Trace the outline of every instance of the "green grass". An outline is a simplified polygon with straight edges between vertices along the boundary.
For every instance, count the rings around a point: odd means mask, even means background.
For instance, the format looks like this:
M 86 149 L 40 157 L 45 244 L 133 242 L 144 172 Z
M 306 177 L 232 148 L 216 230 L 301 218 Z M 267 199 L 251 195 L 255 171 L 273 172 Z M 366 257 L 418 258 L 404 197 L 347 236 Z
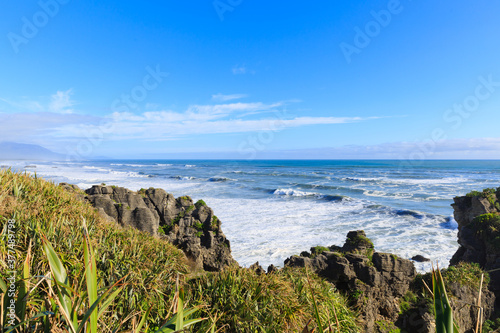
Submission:
M 4 281 L 7 277 L 5 264 L 7 251 L 6 232 L 7 221 L 13 217 L 16 221 L 16 265 L 17 276 L 21 276 L 22 263 L 26 260 L 29 245 L 31 240 L 31 253 L 29 275 L 29 282 L 33 287 L 50 269 L 41 243 L 43 233 L 52 245 L 66 268 L 69 280 L 76 284 L 84 277 L 84 239 L 81 233 L 82 221 L 86 219 L 93 248 L 100 255 L 96 258 L 97 272 L 101 288 L 112 285 L 123 278 L 124 290 L 115 300 L 107 313 L 103 315 L 102 324 L 114 328 L 120 321 L 128 318 L 121 328 L 130 328 L 132 315 L 151 308 L 149 324 L 159 324 L 168 314 L 170 305 L 165 301 L 171 299 L 175 292 L 175 279 L 178 273 L 184 274 L 188 272 L 187 263 L 182 252 L 170 244 L 133 229 L 126 229 L 100 219 L 95 210 L 88 204 L 79 200 L 72 194 L 52 183 L 20 173 L 14 173 L 8 170 L 0 170 L 0 228 L 1 232 L 0 253 L 0 276 Z M 39 287 L 31 294 L 27 307 L 27 318 L 45 309 L 44 300 L 48 294 L 46 288 Z M 55 330 L 63 324 L 61 317 L 51 319 Z M 12 196 L 15 191 L 18 196 Z
M 315 257 L 326 251 L 330 251 L 329 248 L 322 246 L 315 246 L 310 249 L 311 253 L 311 257 Z
M 203 224 L 200 222 L 198 221 L 194 223 L 194 227 L 195 229 L 200 231 L 203 230 Z
M 483 331 L 484 333 L 488 333 L 496 331 L 500 328 L 500 318 L 498 318 L 494 320 L 486 320 L 484 324 L 483 325 Z
M 185 211 L 181 211 L 172 221 L 171 225 L 178 224 L 181 219 L 185 216 Z
M 406 312 L 416 305 L 418 302 L 418 298 L 416 294 L 410 290 L 399 300 L 400 304 L 400 312 L 401 314 Z
M 195 205 L 191 205 L 185 210 L 185 214 L 187 214 L 191 212 L 195 209 Z
M 309 277 L 312 288 L 308 287 L 306 272 L 302 269 L 285 268 L 273 274 L 267 274 L 257 275 L 254 271 L 247 269 L 232 269 L 219 273 L 211 273 L 189 280 L 189 293 L 194 301 L 204 302 L 207 306 L 201 315 L 205 317 L 218 317 L 217 326 L 224 332 L 234 332 L 230 328 L 238 327 L 238 332 L 301 332 L 308 320 L 313 319 L 314 303 L 318 305 L 318 312 L 323 323 L 331 323 L 333 327 L 337 327 L 336 314 L 340 328 L 340 332 L 359 332 L 356 323 L 356 315 L 348 308 L 346 299 L 333 289 L 331 285 L 315 275 Z M 209 322 L 198 324 L 196 331 L 203 332 L 208 328 Z M 312 292 L 316 301 L 314 302 Z
M 219 226 L 220 226 L 220 222 L 218 218 L 214 215 L 212 218 L 211 224 L 212 230 L 218 230 Z
M 353 244 L 354 246 L 359 247 L 366 247 L 366 251 L 362 251 L 356 250 L 355 252 L 366 256 L 370 259 L 370 263 L 371 262 L 374 251 L 374 245 L 372 241 L 367 237 L 365 236 L 358 235 L 352 238 L 349 238 L 349 242 Z
M 484 274 L 483 286 L 487 286 L 490 280 L 489 274 L 483 271 L 477 263 L 472 263 L 460 262 L 458 265 L 449 267 L 443 271 L 443 277 L 446 283 L 446 284 L 457 283 L 464 286 L 468 286 L 475 290 L 479 290 L 480 285 L 481 281 L 481 275 Z
M 203 200 L 199 200 L 195 203 L 195 207 L 198 208 L 201 206 L 207 206 L 207 205 Z
M 395 324 L 385 320 L 380 320 L 375 322 L 376 327 L 378 332 L 387 333 L 399 333 L 402 331 L 394 325 Z

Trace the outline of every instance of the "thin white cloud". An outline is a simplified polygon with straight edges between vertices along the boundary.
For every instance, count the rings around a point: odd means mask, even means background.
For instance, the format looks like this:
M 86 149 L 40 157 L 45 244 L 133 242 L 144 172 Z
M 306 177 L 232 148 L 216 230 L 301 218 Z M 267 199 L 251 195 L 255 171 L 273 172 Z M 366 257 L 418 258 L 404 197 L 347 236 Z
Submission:
M 44 137 L 49 138 L 57 137 L 58 130 L 67 126 L 77 126 L 84 123 L 95 125 L 101 118 L 72 114 L 63 114 L 48 112 L 24 112 L 22 113 L 4 113 L 0 114 L 0 122 L 1 126 L 0 137 L 0 141 L 25 141 L 28 139 L 32 139 Z M 66 133 L 64 137 L 73 137 L 75 133 Z
M 51 97 L 51 101 L 49 105 L 49 110 L 56 113 L 67 114 L 72 113 L 75 111 L 71 108 L 76 104 L 71 98 L 72 93 L 73 95 L 72 89 L 70 89 L 66 91 L 58 91 L 53 95 Z
M 125 122 L 130 121 L 139 123 L 157 122 L 155 123 L 166 124 L 179 123 L 191 121 L 209 121 L 223 118 L 231 116 L 239 118 L 251 114 L 276 111 L 276 108 L 285 105 L 281 102 L 267 104 L 258 102 L 256 103 L 237 103 L 206 105 L 192 105 L 183 113 L 168 110 L 158 111 L 152 111 L 144 112 L 140 114 L 136 114 L 128 112 L 115 112 L 110 117 L 116 122 Z
M 67 114 L 74 113 L 73 107 L 76 103 L 72 100 L 73 90 L 69 89 L 65 91 L 58 91 L 49 97 L 48 96 L 42 97 L 38 100 L 33 100 L 27 97 L 22 97 L 18 100 L 14 101 L 10 99 L 0 97 L 0 102 L 4 102 L 6 104 L 5 111 L 10 112 L 50 112 L 62 114 Z
M 217 102 L 226 102 L 232 100 L 239 99 L 247 97 L 247 95 L 245 94 L 233 94 L 227 95 L 219 93 L 219 94 L 212 95 L 212 100 L 216 101 Z
M 28 98 L 23 98 L 19 101 L 13 101 L 8 99 L 2 98 L 0 98 L 0 102 L 1 101 L 5 103 L 9 106 L 9 109 L 13 109 L 25 111 L 36 112 L 44 111 L 45 108 L 43 107 L 41 102 L 27 99 Z
M 291 101 L 270 103 L 255 102 L 249 103 L 237 102 L 221 103 L 206 105 L 191 105 L 183 113 L 170 110 L 146 111 L 141 113 L 123 112 L 117 112 L 101 117 L 94 117 L 79 115 L 73 112 L 72 89 L 65 91 L 59 91 L 52 95 L 49 103 L 31 104 L 31 112 L 21 112 L 0 114 L 0 123 L 3 127 L 0 140 L 9 140 L 14 141 L 21 138 L 25 141 L 29 139 L 42 142 L 63 142 L 69 144 L 88 138 L 89 133 L 98 133 L 102 120 L 108 122 L 113 130 L 105 133 L 104 141 L 138 140 L 153 141 L 175 140 L 197 135 L 241 133 L 271 130 L 272 131 L 315 125 L 328 125 L 367 121 L 375 118 L 347 117 L 304 117 L 291 114 L 286 111 L 286 107 Z M 229 101 L 241 98 L 246 95 L 240 94 L 227 95 L 219 94 L 214 98 Z M 46 111 L 32 112 L 38 105 Z
M 187 113 L 183 114 L 168 111 L 161 112 L 148 112 L 138 115 L 127 113 L 115 113 L 112 117 L 114 132 L 111 136 L 115 140 L 137 139 L 150 140 L 166 140 L 193 135 L 212 134 L 240 133 L 270 130 L 274 131 L 303 126 L 350 123 L 367 120 L 370 118 L 350 117 L 290 117 L 277 111 L 270 117 L 263 119 L 222 119 L 218 113 L 215 117 L 200 117 L 200 113 L 192 114 Z M 73 133 L 83 134 L 90 129 L 80 126 L 70 125 L 59 129 L 61 135 Z
M 232 72 L 234 75 L 251 74 L 255 74 L 255 70 L 248 69 L 245 65 L 236 65 L 232 67 Z

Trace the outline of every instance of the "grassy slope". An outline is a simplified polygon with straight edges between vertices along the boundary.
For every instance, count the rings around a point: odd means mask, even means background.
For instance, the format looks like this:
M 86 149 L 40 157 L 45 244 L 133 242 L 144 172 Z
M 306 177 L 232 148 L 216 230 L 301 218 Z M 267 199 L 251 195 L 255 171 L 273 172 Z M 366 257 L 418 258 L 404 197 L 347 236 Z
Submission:
M 129 328 L 140 319 L 141 313 L 152 307 L 148 322 L 151 328 L 157 326 L 170 316 L 176 278 L 179 274 L 191 300 L 189 306 L 201 304 L 206 306 L 197 315 L 218 319 L 216 325 L 223 331 L 231 332 L 235 331 L 248 332 L 260 331 L 271 332 L 300 331 L 313 315 L 312 289 L 317 300 L 319 314 L 323 321 L 340 327 L 343 332 L 356 331 L 354 314 L 347 308 L 345 299 L 333 289 L 331 285 L 315 276 L 310 277 L 311 287 L 309 287 L 305 273 L 299 270 L 283 270 L 279 273 L 259 276 L 247 269 L 234 269 L 221 273 L 212 273 L 199 276 L 190 276 L 185 256 L 170 244 L 133 229 L 126 229 L 100 219 L 93 208 L 88 204 L 79 200 L 77 195 L 66 191 L 52 183 L 20 173 L 14 173 L 8 170 L 0 170 L 0 230 L 2 235 L 0 245 L 0 277 L 6 280 L 6 255 L 7 251 L 6 232 L 7 221 L 13 217 L 16 221 L 16 262 L 19 277 L 31 241 L 30 282 L 32 288 L 50 269 L 41 247 L 40 234 L 45 234 L 61 258 L 76 289 L 86 290 L 84 286 L 82 220 L 87 222 L 96 257 L 100 287 L 109 286 L 124 277 L 125 287 L 100 322 L 100 332 L 110 331 L 121 323 L 121 329 Z M 27 318 L 43 310 L 47 290 L 42 283 L 30 294 Z M 64 331 L 64 324 L 56 312 L 50 323 L 54 331 Z M 210 328 L 212 322 L 208 320 L 197 326 L 194 331 L 204 332 Z
M 150 322 L 158 322 L 167 315 L 169 303 L 164 301 L 173 297 L 177 272 L 187 273 L 187 267 L 183 253 L 172 245 L 143 233 L 130 229 L 125 229 L 101 220 L 90 205 L 79 200 L 74 195 L 51 183 L 25 175 L 0 170 L 0 229 L 5 236 L 7 220 L 13 217 L 16 221 L 17 253 L 16 261 L 20 272 L 21 265 L 24 260 L 31 240 L 31 283 L 35 284 L 38 280 L 34 276 L 45 275 L 50 270 L 41 246 L 41 233 L 45 234 L 61 258 L 70 276 L 76 282 L 84 276 L 83 255 L 82 219 L 86 220 L 94 249 L 98 254 L 96 258 L 100 279 L 100 287 L 109 286 L 125 276 L 124 282 L 126 287 L 111 310 L 119 318 L 125 318 L 130 314 L 153 307 Z M 0 244 L 1 264 L 1 276 L 6 270 L 6 242 L 3 236 Z M 31 313 L 36 314 L 41 306 L 33 301 L 31 305 Z M 37 289 L 38 294 L 32 295 L 34 301 L 44 293 L 43 289 Z M 113 320 L 109 315 L 106 321 L 111 327 Z M 13 196 L 15 186 L 19 190 L 18 197 Z

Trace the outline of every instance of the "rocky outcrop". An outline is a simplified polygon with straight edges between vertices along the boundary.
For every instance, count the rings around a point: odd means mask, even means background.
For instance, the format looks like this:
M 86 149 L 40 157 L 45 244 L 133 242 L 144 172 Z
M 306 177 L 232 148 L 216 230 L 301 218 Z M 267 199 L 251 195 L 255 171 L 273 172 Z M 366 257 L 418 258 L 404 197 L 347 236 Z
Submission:
M 159 224 L 160 218 L 158 212 L 149 208 L 143 197 L 132 191 L 121 187 L 96 185 L 91 188 L 86 190 L 87 199 L 98 211 L 102 216 L 109 220 L 113 220 L 124 226 L 129 226 L 149 233 L 152 235 L 158 235 Z
M 360 313 L 364 320 L 364 332 L 377 332 L 376 322 L 386 321 L 392 323 L 396 321 L 400 312 L 400 306 L 399 299 L 407 293 L 416 274 L 415 267 L 411 261 L 391 254 L 374 252 L 373 245 L 363 231 L 352 231 L 347 234 L 347 239 L 343 247 L 331 246 L 318 253 L 318 247 L 312 248 L 310 256 L 292 256 L 285 261 L 285 266 L 300 267 L 307 267 L 329 280 L 340 290 L 348 294 L 354 306 L 359 309 Z
M 462 261 L 478 263 L 486 271 L 500 269 L 500 188 L 497 189 L 487 189 L 482 192 L 472 192 L 465 196 L 454 198 L 454 204 L 451 205 L 454 209 L 454 217 L 458 224 L 458 243 L 461 245 L 450 261 L 450 265 L 455 265 Z M 490 289 L 494 291 L 497 296 L 500 296 L 500 271 L 494 271 L 490 273 Z
M 129 226 L 165 239 L 180 248 L 192 262 L 194 269 L 202 269 L 208 271 L 219 271 L 231 265 L 237 264 L 231 254 L 230 243 L 222 231 L 221 222 L 214 214 L 213 210 L 201 200 L 196 203 L 188 196 L 176 198 L 162 189 L 151 188 L 146 190 L 142 189 L 137 192 L 121 187 L 100 185 L 96 185 L 85 191 L 86 195 L 84 198 L 94 206 L 102 217 L 110 221 L 114 221 L 124 226 Z M 76 187 L 66 184 L 61 185 L 71 191 L 75 191 Z
M 393 254 L 375 252 L 373 245 L 363 231 L 350 231 L 343 247 L 336 246 L 311 248 L 310 252 L 304 252 L 299 256 L 292 256 L 285 261 L 285 266 L 300 267 L 307 267 L 334 284 L 336 288 L 345 294 L 360 314 L 364 332 L 395 332 L 399 328 L 403 332 L 435 333 L 435 327 L 431 296 L 424 292 L 424 281 L 431 287 L 430 273 L 418 276 L 412 261 L 401 258 Z M 442 273 L 447 281 L 448 294 L 460 332 L 472 332 L 477 320 L 477 308 L 478 286 L 472 285 L 470 281 L 476 281 L 482 272 L 479 268 L 460 265 Z M 482 296 L 482 305 L 484 309 L 484 320 L 492 314 L 495 295 L 483 285 Z

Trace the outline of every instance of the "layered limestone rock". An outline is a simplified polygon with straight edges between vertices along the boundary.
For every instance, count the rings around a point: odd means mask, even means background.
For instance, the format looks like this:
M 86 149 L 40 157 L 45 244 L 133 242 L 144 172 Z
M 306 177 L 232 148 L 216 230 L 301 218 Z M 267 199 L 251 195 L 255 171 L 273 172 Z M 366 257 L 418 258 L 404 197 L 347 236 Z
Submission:
M 363 332 L 395 332 L 398 328 L 405 332 L 435 333 L 435 327 L 431 296 L 425 291 L 423 280 L 431 287 L 430 274 L 418 275 L 412 261 L 401 258 L 393 254 L 375 252 L 373 245 L 362 230 L 349 232 L 345 244 L 341 247 L 333 245 L 329 247 L 313 247 L 310 252 L 304 252 L 299 256 L 292 256 L 285 261 L 285 266 L 306 267 L 324 277 L 349 298 L 351 305 L 359 311 L 363 327 Z M 460 328 L 460 332 L 471 332 L 475 326 L 478 310 L 476 305 L 479 287 L 469 283 L 473 277 L 477 279 L 480 274 L 471 275 L 469 267 L 455 267 L 456 276 L 464 276 L 460 281 L 450 278 L 446 270 L 442 272 L 447 282 L 448 294 L 454 313 L 455 320 Z M 495 296 L 483 285 L 482 294 L 482 305 L 484 309 L 484 322 L 492 313 Z
M 188 196 L 176 198 L 162 189 L 151 188 L 146 190 L 142 189 L 137 192 L 121 187 L 100 185 L 95 185 L 85 191 L 86 195 L 84 199 L 89 201 L 98 211 L 101 216 L 110 221 L 114 221 L 123 226 L 129 226 L 165 239 L 182 249 L 188 258 L 192 260 L 194 269 L 202 269 L 208 271 L 219 271 L 231 265 L 237 264 L 231 254 L 230 243 L 222 231 L 221 222 L 214 214 L 213 210 L 200 200 L 196 203 Z M 60 184 L 72 192 L 76 187 L 66 184 Z
M 306 252 L 298 256 L 292 256 L 285 261 L 285 266 L 300 267 L 307 267 L 329 280 L 340 290 L 349 294 L 354 306 L 359 309 L 364 321 L 365 332 L 376 332 L 376 322 L 385 321 L 393 323 L 397 320 L 400 312 L 399 299 L 406 294 L 417 273 L 412 262 L 391 254 L 374 252 L 373 245 L 362 230 L 349 232 L 344 247 L 332 246 L 319 252 L 317 248 L 312 248 L 309 257 Z

